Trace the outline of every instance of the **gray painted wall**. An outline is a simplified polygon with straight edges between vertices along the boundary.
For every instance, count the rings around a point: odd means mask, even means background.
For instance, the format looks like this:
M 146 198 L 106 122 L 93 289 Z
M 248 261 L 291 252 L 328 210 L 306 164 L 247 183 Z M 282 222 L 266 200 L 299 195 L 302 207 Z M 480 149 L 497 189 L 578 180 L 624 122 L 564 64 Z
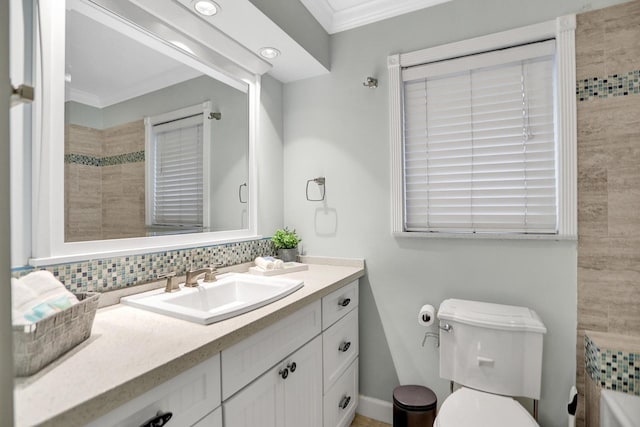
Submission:
M 3 425 L 13 426 L 13 377 L 11 315 L 11 287 L 9 286 L 11 253 L 10 242 L 10 203 L 3 203 L 0 209 L 0 277 L 4 277 L 4 285 L 0 287 L 0 349 L 0 411 Z M 9 2 L 3 0 L 0 4 L 0 59 L 0 119 L 0 200 L 9 201 L 10 183 L 9 167 L 10 163 L 9 106 L 10 89 L 9 80 Z
M 259 212 L 258 217 L 258 233 L 264 236 L 272 236 L 275 229 L 283 227 L 283 178 L 284 174 L 283 151 L 284 132 L 283 127 L 283 85 L 278 81 L 265 74 L 262 78 L 261 87 L 261 102 L 258 121 L 259 121 L 256 152 L 257 162 L 257 176 L 259 196 L 258 205 Z
M 566 398 L 575 378 L 576 306 L 576 243 L 572 242 L 495 240 L 394 238 L 390 232 L 390 175 L 388 129 L 388 94 L 386 59 L 389 54 L 411 51 L 545 21 L 561 15 L 612 4 L 617 1 L 555 0 L 526 1 L 476 0 L 456 0 L 442 5 L 337 34 L 332 37 L 332 74 L 284 85 L 284 212 L 285 225 L 297 228 L 308 254 L 366 258 L 367 276 L 361 283 L 360 334 L 360 385 L 362 394 L 391 402 L 393 388 L 398 384 L 418 383 L 434 388 L 441 403 L 448 393 L 448 383 L 438 377 L 439 354 L 432 340 L 421 346 L 425 330 L 417 325 L 417 311 L 422 304 L 430 303 L 438 306 L 443 299 L 454 297 L 528 306 L 539 312 L 548 329 L 544 342 L 543 388 L 540 406 L 540 421 L 543 426 L 566 426 Z M 305 181 L 316 176 L 326 176 L 326 202 L 305 201 Z M 362 82 L 367 75 L 379 78 L 380 86 L 377 90 L 363 89 Z

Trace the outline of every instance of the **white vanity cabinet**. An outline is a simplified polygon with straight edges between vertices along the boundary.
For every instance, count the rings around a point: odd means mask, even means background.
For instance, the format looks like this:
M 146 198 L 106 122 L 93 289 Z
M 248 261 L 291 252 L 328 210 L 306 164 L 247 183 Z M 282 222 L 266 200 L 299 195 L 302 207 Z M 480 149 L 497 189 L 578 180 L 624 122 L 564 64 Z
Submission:
M 227 427 L 347 427 L 354 417 L 358 396 L 358 280 L 312 303 L 244 339 L 211 358 L 94 421 L 90 427 L 139 427 L 160 413 L 172 412 L 168 426 Z
M 358 393 L 358 280 L 349 284 L 283 319 L 222 352 L 222 367 L 223 423 L 225 427 L 290 427 L 294 426 L 315 427 L 339 427 L 348 426 L 355 415 Z
M 184 372 L 172 379 L 137 397 L 90 423 L 88 427 L 140 427 L 160 413 L 172 413 L 168 426 L 222 427 L 221 421 L 220 366 L 220 354 L 215 356 Z

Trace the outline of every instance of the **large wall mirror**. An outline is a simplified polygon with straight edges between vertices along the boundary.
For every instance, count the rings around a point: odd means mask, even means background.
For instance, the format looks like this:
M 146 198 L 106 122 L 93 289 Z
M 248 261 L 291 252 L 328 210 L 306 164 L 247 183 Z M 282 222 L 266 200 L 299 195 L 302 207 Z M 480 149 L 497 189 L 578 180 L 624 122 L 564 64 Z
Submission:
M 97 20 L 99 15 L 87 16 L 70 1 L 66 13 L 65 83 L 65 242 L 151 236 L 163 234 L 247 229 L 249 123 L 248 93 L 230 86 L 163 53 L 153 49 Z
M 259 72 L 251 72 L 234 63 L 226 63 L 218 53 L 165 23 L 147 8 L 131 3 L 106 0 L 67 0 L 63 9 L 59 1 L 44 0 L 41 13 L 44 25 L 42 31 L 43 109 L 36 126 L 36 137 L 40 142 L 50 137 L 52 145 L 37 146 L 34 167 L 41 174 L 35 185 L 34 258 L 41 261 L 91 254 L 139 251 L 256 237 L 255 177 L 255 114 L 259 93 Z M 117 10 L 106 10 L 110 4 Z M 63 28 L 65 37 L 59 37 Z

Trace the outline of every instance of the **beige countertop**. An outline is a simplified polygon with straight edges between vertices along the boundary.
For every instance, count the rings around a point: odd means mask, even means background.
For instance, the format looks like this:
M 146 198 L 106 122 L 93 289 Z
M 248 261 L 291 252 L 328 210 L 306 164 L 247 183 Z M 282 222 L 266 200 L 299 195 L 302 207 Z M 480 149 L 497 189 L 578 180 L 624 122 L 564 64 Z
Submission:
M 364 261 L 323 258 L 304 258 L 303 262 L 309 263 L 309 270 L 287 274 L 282 277 L 304 280 L 304 287 L 282 299 L 248 313 L 210 325 L 205 326 L 118 304 L 98 310 L 89 339 L 34 375 L 15 380 L 15 418 L 17 426 L 45 425 L 70 427 L 84 424 L 114 409 L 135 397 L 157 386 L 245 338 L 364 275 Z

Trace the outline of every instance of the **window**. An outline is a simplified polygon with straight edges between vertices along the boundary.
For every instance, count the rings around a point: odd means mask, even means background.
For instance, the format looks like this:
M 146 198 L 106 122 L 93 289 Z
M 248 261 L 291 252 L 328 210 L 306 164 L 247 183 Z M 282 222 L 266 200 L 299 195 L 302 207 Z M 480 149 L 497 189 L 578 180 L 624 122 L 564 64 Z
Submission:
M 559 121 L 566 113 L 560 112 L 559 95 L 566 87 L 558 83 L 559 58 L 556 52 L 557 39 L 540 41 L 524 40 L 511 48 L 501 45 L 495 50 L 482 49 L 478 43 L 474 43 L 475 52 L 419 62 L 414 58 L 408 66 L 390 64 L 390 81 L 398 85 L 391 91 L 398 91 L 399 114 L 392 113 L 391 117 L 400 123 L 392 128 L 392 147 L 395 137 L 399 136 L 400 144 L 396 141 L 393 169 L 396 181 L 394 187 L 394 232 L 439 235 L 563 236 L 571 238 L 575 235 L 566 219 L 566 211 L 572 209 L 572 196 L 575 192 L 562 169 L 572 167 L 567 158 L 567 135 Z
M 147 175 L 146 179 L 147 219 L 147 227 L 183 227 L 187 229 L 208 227 L 208 178 L 208 143 L 205 145 L 205 135 L 210 135 L 209 126 L 205 126 L 203 106 L 195 106 L 145 120 L 147 137 L 146 151 Z

